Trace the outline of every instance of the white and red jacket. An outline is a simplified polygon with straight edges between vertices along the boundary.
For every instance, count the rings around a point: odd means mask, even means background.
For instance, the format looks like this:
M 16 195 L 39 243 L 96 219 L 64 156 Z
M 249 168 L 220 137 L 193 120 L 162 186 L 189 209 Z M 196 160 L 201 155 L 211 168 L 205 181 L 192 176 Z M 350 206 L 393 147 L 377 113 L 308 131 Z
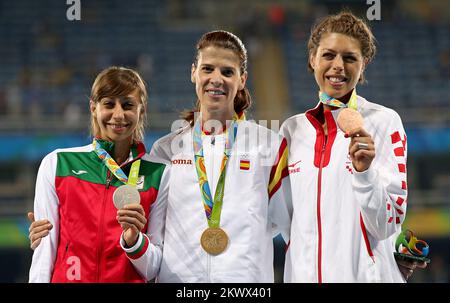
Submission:
M 154 268 L 159 262 L 154 262 L 153 251 L 147 250 L 138 258 L 130 258 L 139 272 L 149 280 L 155 277 L 155 271 L 159 271 L 156 282 L 274 282 L 273 257 L 273 236 L 280 232 L 288 240 L 291 208 L 285 195 L 290 193 L 287 175 L 287 142 L 279 135 L 250 121 L 241 121 L 239 125 L 236 139 L 227 166 L 222 210 L 220 220 L 220 227 L 228 234 L 229 240 L 228 248 L 221 254 L 212 256 L 201 248 L 200 239 L 203 231 L 208 227 L 196 170 L 192 145 L 192 127 L 186 127 L 160 139 L 154 144 L 151 154 L 172 162 L 166 216 L 153 219 L 161 221 L 155 225 L 165 225 L 165 229 L 156 230 L 164 233 L 149 235 L 164 240 L 161 268 Z M 203 137 L 203 146 L 206 170 L 212 196 L 214 196 L 224 150 L 225 138 L 223 134 L 215 136 L 207 135 Z M 122 246 L 129 255 L 148 243 L 148 237 L 144 234 L 134 247 L 127 249 Z
M 364 118 L 364 127 L 374 140 L 376 156 L 369 169 L 363 172 L 356 172 L 348 155 L 350 138 L 345 138 L 343 132 L 336 126 L 336 118 L 341 109 L 324 112 L 329 135 L 325 137 L 321 124 L 316 117 L 323 108 L 321 104 L 305 113 L 294 116 L 285 121 L 281 128 L 281 134 L 287 139 L 289 147 L 289 177 L 291 182 L 293 205 L 293 215 L 289 245 L 287 250 L 284 282 L 404 282 L 393 255 L 395 238 L 405 217 L 407 193 L 406 162 L 407 153 L 405 132 L 400 117 L 394 110 L 369 102 L 358 95 L 357 108 Z

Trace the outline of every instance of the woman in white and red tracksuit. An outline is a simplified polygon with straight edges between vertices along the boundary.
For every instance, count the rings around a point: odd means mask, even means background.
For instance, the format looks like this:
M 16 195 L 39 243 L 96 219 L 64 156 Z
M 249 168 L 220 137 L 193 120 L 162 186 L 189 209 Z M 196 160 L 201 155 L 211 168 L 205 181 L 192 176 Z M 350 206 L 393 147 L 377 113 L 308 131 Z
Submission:
M 151 154 L 172 162 L 166 216 L 158 218 L 165 227 L 164 233 L 152 235 L 164 239 L 163 255 L 160 268 L 155 268 L 154 255 L 150 249 L 140 248 L 150 240 L 143 234 L 131 240 L 124 234 L 121 244 L 140 273 L 148 279 L 155 278 L 155 271 L 159 269 L 157 282 L 274 282 L 273 253 L 273 236 L 279 232 L 287 239 L 290 221 L 289 191 L 287 173 L 287 143 L 279 134 L 245 119 L 242 115 L 243 111 L 250 106 L 251 99 L 245 86 L 247 75 L 247 57 L 244 45 L 235 35 L 224 31 L 213 31 L 203 35 L 197 46 L 197 56 L 192 68 L 192 80 L 196 88 L 200 115 L 197 120 L 192 112 L 185 116 L 184 127 L 155 142 Z M 235 139 L 226 165 L 222 208 L 220 218 L 220 227 L 228 234 L 229 242 L 225 250 L 218 254 L 211 254 L 202 248 L 200 241 L 203 232 L 209 227 L 199 184 L 195 150 L 193 134 L 201 135 L 204 157 L 204 166 L 212 197 L 218 191 L 227 137 L 235 129 L 229 125 L 223 129 L 227 120 L 233 120 L 237 126 Z M 137 258 L 133 257 L 136 252 L 142 254 Z M 215 130 L 208 128 L 215 122 Z
M 112 197 L 115 189 L 123 184 L 98 155 L 93 143 L 85 146 L 55 150 L 43 159 L 37 176 L 34 209 L 37 220 L 45 218 L 55 226 L 34 251 L 29 278 L 29 282 L 145 282 L 118 244 L 122 229 L 116 218 L 117 212 Z M 93 84 L 90 104 L 92 129 L 96 145 L 107 152 L 116 162 L 127 176 L 133 163 L 141 160 L 136 187 L 141 197 L 142 217 L 164 217 L 166 206 L 168 167 L 145 154 L 145 148 L 142 142 L 147 99 L 146 89 L 143 81 L 135 71 L 126 68 L 112 67 L 100 73 Z M 155 225 L 158 221 L 150 219 L 138 227 L 150 234 L 155 233 L 165 226 Z M 149 248 L 155 256 L 162 255 L 162 240 L 154 237 Z M 135 204 L 126 207 L 136 208 Z
M 341 13 L 324 19 L 314 27 L 308 44 L 309 54 L 309 67 L 313 72 L 320 91 L 320 100 L 316 107 L 286 120 L 282 126 L 281 133 L 287 139 L 289 147 L 289 175 L 292 190 L 293 212 L 290 240 L 286 255 L 285 282 L 404 282 L 394 258 L 394 237 L 400 230 L 405 216 L 407 200 L 406 158 L 407 154 L 406 135 L 399 115 L 391 109 L 373 103 L 356 94 L 356 83 L 364 81 L 363 72 L 375 53 L 374 39 L 370 30 L 364 22 L 350 13 Z M 364 118 L 364 127 L 345 134 L 337 125 L 336 118 L 340 111 L 347 106 L 357 110 Z

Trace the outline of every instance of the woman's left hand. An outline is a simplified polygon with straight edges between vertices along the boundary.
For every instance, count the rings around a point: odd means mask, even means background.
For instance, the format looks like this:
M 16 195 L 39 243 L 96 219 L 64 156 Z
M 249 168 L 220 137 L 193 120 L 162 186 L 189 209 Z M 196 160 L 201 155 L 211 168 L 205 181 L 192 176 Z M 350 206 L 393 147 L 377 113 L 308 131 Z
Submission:
M 128 247 L 134 246 L 138 239 L 139 234 L 142 230 L 147 222 L 147 221 L 143 207 L 139 204 L 127 204 L 122 209 L 118 210 L 116 218 L 120 224 L 123 230 L 123 237 Z
M 363 128 L 358 128 L 353 130 L 346 133 L 346 137 L 351 137 L 351 141 L 349 147 L 349 152 L 354 168 L 359 172 L 363 172 L 369 168 L 375 156 L 375 148 L 374 143 L 370 134 L 366 132 Z

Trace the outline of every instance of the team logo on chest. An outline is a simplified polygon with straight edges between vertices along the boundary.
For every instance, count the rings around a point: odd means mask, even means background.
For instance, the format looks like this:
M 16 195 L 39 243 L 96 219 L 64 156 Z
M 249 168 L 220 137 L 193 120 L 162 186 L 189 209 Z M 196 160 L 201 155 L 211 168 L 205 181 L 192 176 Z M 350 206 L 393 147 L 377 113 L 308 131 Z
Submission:
M 171 161 L 173 165 L 192 165 L 193 163 L 194 162 L 190 159 L 175 159 Z
M 140 175 L 137 180 L 136 185 L 136 189 L 138 189 L 139 190 L 144 188 L 145 177 L 144 175 Z
M 288 168 L 289 174 L 300 173 L 300 164 L 302 161 L 300 160 L 298 161 L 297 161 L 293 163 L 288 165 Z

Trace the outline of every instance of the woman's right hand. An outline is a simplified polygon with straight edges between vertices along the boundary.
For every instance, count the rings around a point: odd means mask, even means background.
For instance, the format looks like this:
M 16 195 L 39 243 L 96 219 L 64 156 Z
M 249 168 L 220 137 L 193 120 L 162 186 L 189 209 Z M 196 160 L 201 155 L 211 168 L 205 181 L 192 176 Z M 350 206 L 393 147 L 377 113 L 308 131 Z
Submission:
M 33 251 L 36 247 L 38 247 L 40 243 L 42 238 L 48 235 L 50 230 L 53 228 L 52 224 L 47 220 L 45 219 L 37 221 L 35 221 L 34 214 L 33 212 L 28 212 L 27 216 L 31 224 L 29 228 L 30 247 Z

